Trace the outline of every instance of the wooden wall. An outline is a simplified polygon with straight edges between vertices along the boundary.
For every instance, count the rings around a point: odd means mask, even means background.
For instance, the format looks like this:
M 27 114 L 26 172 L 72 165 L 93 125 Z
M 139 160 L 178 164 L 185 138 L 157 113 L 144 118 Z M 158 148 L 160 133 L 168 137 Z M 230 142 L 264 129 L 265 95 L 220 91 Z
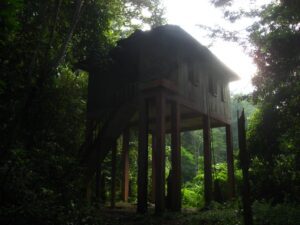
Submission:
M 132 86 L 137 87 L 139 83 L 146 83 L 153 80 L 162 79 L 167 79 L 178 85 L 180 96 L 186 100 L 196 106 L 197 110 L 203 114 L 208 114 L 217 119 L 225 123 L 230 122 L 230 116 L 229 103 L 230 99 L 228 87 L 229 82 L 223 74 L 219 70 L 215 69 L 216 65 L 215 61 L 206 58 L 205 53 L 196 55 L 191 55 L 192 50 L 187 49 L 183 46 L 174 47 L 174 44 L 162 38 L 158 39 L 150 38 L 139 44 L 134 50 L 134 56 L 126 58 L 126 63 L 116 65 L 117 70 L 107 76 L 102 76 L 96 72 L 90 76 L 89 87 L 88 115 L 95 117 L 100 116 L 100 112 L 114 108 L 118 103 L 125 102 L 121 100 L 126 97 L 125 92 L 130 91 Z M 216 95 L 211 94 L 209 90 L 209 78 L 216 85 Z M 223 86 L 224 99 L 221 99 L 222 91 Z M 133 73 L 138 74 L 133 76 Z
M 204 114 L 209 114 L 213 117 L 226 123 L 230 121 L 230 111 L 229 106 L 230 96 L 228 86 L 229 82 L 224 79 L 221 74 L 219 74 L 213 69 L 211 65 L 205 62 L 200 58 L 191 58 L 180 53 L 179 49 L 176 51 L 165 46 L 159 46 L 156 48 L 150 46 L 147 49 L 143 48 L 143 54 L 140 55 L 140 73 L 139 77 L 141 82 L 147 82 L 156 79 L 167 79 L 172 81 L 178 85 L 180 95 L 185 99 L 197 107 L 198 111 Z M 209 76 L 216 87 L 216 94 L 214 95 L 209 92 Z M 160 52 L 156 50 L 160 48 Z M 222 96 L 222 91 L 223 93 L 223 99 Z

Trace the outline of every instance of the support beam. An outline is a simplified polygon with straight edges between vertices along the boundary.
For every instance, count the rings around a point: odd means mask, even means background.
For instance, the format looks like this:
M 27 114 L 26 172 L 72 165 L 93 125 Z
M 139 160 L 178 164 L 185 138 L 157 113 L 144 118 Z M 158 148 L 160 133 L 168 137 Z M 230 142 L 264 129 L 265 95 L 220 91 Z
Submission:
M 234 172 L 234 168 L 233 151 L 232 134 L 232 130 L 230 125 L 226 125 L 226 138 L 227 156 L 227 172 L 228 176 L 229 194 L 229 198 L 231 198 L 235 197 L 235 185 Z
M 157 96 L 156 97 L 156 121 L 155 130 L 156 144 L 154 149 L 155 165 L 155 214 L 159 214 L 163 212 L 165 208 L 165 103 L 165 97 L 163 92 L 158 92 Z
M 171 210 L 174 211 L 180 211 L 181 209 L 181 161 L 180 128 L 180 113 L 179 106 L 178 102 L 172 102 L 171 109 L 171 163 L 172 167 L 171 180 Z
M 212 187 L 213 189 L 212 182 L 212 172 L 211 145 L 211 134 L 210 119 L 208 116 L 204 116 L 203 119 L 203 132 L 204 152 L 204 192 L 205 202 L 206 206 L 208 206 L 212 200 Z
M 92 183 L 93 182 L 89 181 L 86 186 L 86 197 L 88 205 L 91 205 L 92 199 Z
M 96 169 L 96 178 L 95 176 L 96 182 L 95 192 L 96 196 L 96 205 L 99 206 L 100 206 L 101 200 L 101 171 L 102 168 L 100 160 L 100 149 L 98 149 L 97 152 L 97 157 L 98 161 Z
M 242 195 L 243 212 L 244 224 L 247 225 L 253 225 L 253 216 L 252 207 L 251 194 L 249 176 L 249 171 L 250 159 L 246 144 L 246 136 L 245 119 L 244 108 L 240 116 L 238 111 L 238 139 L 240 152 L 239 157 L 240 155 L 240 163 L 242 171 L 243 176 Z
M 154 154 L 155 154 L 154 150 L 156 145 L 156 136 L 153 134 L 156 132 L 153 132 L 152 135 L 152 183 L 151 198 L 153 204 L 155 201 L 155 172 L 156 174 L 155 169 L 155 159 Z
M 101 196 L 100 198 L 101 194 L 101 163 L 98 163 L 96 171 L 96 192 L 95 190 L 96 194 L 96 202 L 97 206 L 99 206 L 101 201 Z
M 104 172 L 102 172 L 100 184 L 100 191 L 101 189 L 100 195 L 101 203 L 105 204 L 106 202 L 106 173 Z
M 139 117 L 139 125 L 138 148 L 138 187 L 137 208 L 137 212 L 140 213 L 146 213 L 147 211 L 147 199 L 148 169 L 148 105 L 146 100 L 141 98 L 139 108 L 140 108 Z
M 115 206 L 115 201 L 116 185 L 116 160 L 117 144 L 115 140 L 114 146 L 113 144 L 112 151 L 111 167 L 111 208 L 114 208 Z
M 127 129 L 126 128 L 123 134 L 122 157 L 123 166 L 122 189 L 122 199 L 125 203 L 126 202 L 128 201 L 129 189 L 129 130 Z

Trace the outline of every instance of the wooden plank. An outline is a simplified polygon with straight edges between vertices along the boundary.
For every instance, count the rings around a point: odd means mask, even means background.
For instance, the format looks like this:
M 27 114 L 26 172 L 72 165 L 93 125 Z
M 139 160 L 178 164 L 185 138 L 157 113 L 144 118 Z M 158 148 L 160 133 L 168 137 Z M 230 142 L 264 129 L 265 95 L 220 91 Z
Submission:
M 211 134 L 210 119 L 208 116 L 204 116 L 203 119 L 203 133 L 204 153 L 204 192 L 205 202 L 206 206 L 208 206 L 212 200 L 212 187 L 213 189 L 212 182 L 212 172 L 211 145 Z
M 129 189 L 129 137 L 129 130 L 127 127 L 123 133 L 122 157 L 122 163 L 123 161 L 122 168 L 123 173 L 122 180 L 122 199 L 125 203 L 126 202 L 128 201 Z
M 171 105 L 171 118 L 172 116 L 171 123 L 171 163 L 172 167 L 171 180 L 171 205 L 171 210 L 174 211 L 180 211 L 181 209 L 181 156 L 180 135 L 180 111 L 178 102 L 173 102 Z
M 155 173 L 156 171 L 155 178 L 155 214 L 159 214 L 163 212 L 165 208 L 165 106 L 166 102 L 165 101 L 165 97 L 164 93 L 161 91 L 157 93 L 156 100 L 156 125 L 155 134 L 156 138 L 155 155 L 154 153 L 155 161 Z
M 198 130 L 203 128 L 202 122 L 198 120 L 201 119 L 204 114 L 198 113 L 184 113 L 186 114 L 181 114 L 181 131 L 185 131 Z M 227 124 L 225 123 L 224 123 L 214 119 L 215 118 L 211 117 L 211 128 L 223 127 Z M 166 133 L 170 133 L 171 132 L 170 127 L 171 116 L 166 115 Z M 154 129 L 153 128 L 155 125 L 155 119 L 152 115 L 149 119 L 149 127 L 150 131 Z M 133 127 L 138 125 L 138 121 L 134 121 L 130 123 L 130 127 L 131 125 Z
M 163 88 L 172 92 L 178 93 L 178 89 L 177 84 L 169 80 L 165 79 L 160 79 L 158 80 L 154 80 L 146 83 L 142 83 L 140 84 L 139 89 L 143 91 L 148 90 L 152 91 L 154 89 L 159 88 Z
M 139 125 L 138 148 L 138 182 L 137 180 L 138 186 L 137 210 L 138 213 L 143 213 L 147 212 L 147 199 L 148 169 L 148 105 L 145 99 L 141 99 L 139 106 L 140 107 L 139 118 Z
M 232 130 L 230 125 L 226 125 L 225 130 L 226 128 L 226 140 L 227 164 L 228 183 L 229 187 L 229 197 L 231 198 L 235 197 L 235 185 L 234 172 L 234 168 L 233 151 L 232 134 Z

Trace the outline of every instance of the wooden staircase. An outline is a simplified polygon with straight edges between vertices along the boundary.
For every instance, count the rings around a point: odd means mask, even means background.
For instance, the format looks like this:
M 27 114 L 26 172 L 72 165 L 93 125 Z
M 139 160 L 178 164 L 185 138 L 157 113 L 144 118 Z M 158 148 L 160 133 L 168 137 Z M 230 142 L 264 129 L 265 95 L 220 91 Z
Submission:
M 96 137 L 87 137 L 88 141 L 83 145 L 80 155 L 81 163 L 87 168 L 86 179 L 90 179 L 96 171 L 97 165 L 103 161 L 107 155 L 114 145 L 116 141 L 120 136 L 124 130 L 128 127 L 131 120 L 138 108 L 137 105 L 137 101 L 135 97 L 130 98 L 132 99 L 127 98 L 127 100 L 122 103 L 117 107 L 113 110 L 109 112 L 108 116 L 103 123 L 96 135 Z M 95 132 L 91 132 L 90 135 L 94 136 Z M 132 93 L 134 97 L 134 92 L 132 92 Z

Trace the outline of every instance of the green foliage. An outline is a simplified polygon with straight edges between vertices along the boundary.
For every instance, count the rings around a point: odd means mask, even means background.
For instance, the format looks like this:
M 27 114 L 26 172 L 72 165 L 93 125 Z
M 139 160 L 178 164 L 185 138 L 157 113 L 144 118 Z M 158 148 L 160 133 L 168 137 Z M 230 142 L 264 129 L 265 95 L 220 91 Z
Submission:
M 137 134 L 133 134 L 135 135 L 133 139 L 134 141 L 130 142 L 129 158 L 129 162 L 130 170 L 129 168 L 130 174 L 130 190 L 131 188 L 130 195 L 130 202 L 134 202 L 136 201 L 137 193 L 137 160 L 138 156 L 137 154 L 138 144 L 136 140 L 137 140 Z
M 251 178 L 253 183 L 252 188 L 253 193 L 256 198 L 261 199 L 268 199 L 273 202 L 281 202 L 287 200 L 293 202 L 299 202 L 299 171 L 294 169 L 295 156 L 290 154 L 288 155 L 279 155 L 273 158 L 274 162 L 271 164 L 268 162 L 262 160 L 257 157 L 253 159 L 252 163 L 251 172 Z
M 300 127 L 299 106 L 300 86 L 299 77 L 300 34 L 299 36 L 300 6 L 299 1 L 273 1 L 256 11 L 245 11 L 235 12 L 230 9 L 230 3 L 235 1 L 211 1 L 217 6 L 225 7 L 225 17 L 232 22 L 242 17 L 257 17 L 256 22 L 247 29 L 252 50 L 251 55 L 259 70 L 253 80 L 255 88 L 252 98 L 253 102 L 257 104 L 257 109 L 252 117 L 248 117 L 247 143 L 252 161 L 250 172 L 252 187 L 253 199 L 268 199 L 268 203 L 254 203 L 255 213 L 258 219 L 256 224 L 297 224 L 295 217 L 288 213 L 293 219 L 289 219 L 276 210 L 278 206 L 284 212 L 290 208 L 293 215 L 298 205 L 293 206 L 285 204 L 275 206 L 270 204 L 282 202 L 299 202 L 299 163 L 300 156 L 299 148 L 300 144 L 299 133 Z M 236 33 L 217 29 L 226 39 L 244 41 Z M 244 99 L 238 96 L 232 103 L 235 112 L 237 100 Z M 235 130 L 235 120 L 236 116 L 233 116 L 233 130 Z M 282 215 L 283 220 L 276 215 Z M 238 146 L 235 141 L 234 146 Z
M 204 172 L 202 168 L 193 179 L 185 182 L 182 189 L 182 199 L 184 207 L 195 207 L 200 208 L 204 207 Z M 227 167 L 226 163 L 219 163 L 213 166 L 213 175 L 214 185 L 213 189 L 214 197 L 215 201 L 222 202 L 228 200 L 229 188 L 228 190 L 227 171 Z M 235 167 L 235 177 L 238 188 L 239 192 L 241 181 L 241 171 Z M 203 163 L 203 157 L 202 160 Z
M 192 181 L 184 183 L 182 190 L 182 202 L 183 206 L 190 207 L 195 207 L 200 208 L 204 206 L 204 175 L 203 173 L 199 173 L 196 177 L 194 177 Z
M 0 191 L 1 204 L 0 209 L 0 224 L 97 224 L 101 222 L 96 216 L 93 208 L 87 207 L 83 189 L 83 172 L 78 157 L 78 151 L 85 137 L 85 117 L 87 93 L 87 73 L 80 70 L 96 64 L 105 70 L 106 63 L 109 59 L 107 53 L 117 40 L 129 33 L 135 28 L 131 21 L 138 16 L 142 23 L 149 23 L 149 27 L 155 24 L 154 18 L 140 17 L 142 11 L 147 8 L 157 21 L 163 21 L 158 12 L 162 12 L 159 1 L 146 0 L 142 1 L 102 0 L 93 0 L 63 1 L 59 0 L 39 1 L 6 0 L 1 2 L 0 17 L 1 30 L 0 35 L 0 74 L 0 118 L 2 122 L 0 126 L 0 180 L 1 184 Z
M 199 188 L 201 188 L 197 185 L 195 190 L 194 186 L 193 189 L 187 187 L 182 189 L 182 203 L 184 207 L 196 207 L 198 208 L 203 207 L 204 203 L 203 202 L 203 197 L 199 192 Z
M 59 69 L 59 75 L 52 81 L 56 84 L 52 89 L 48 89 L 44 96 L 39 96 L 43 99 L 51 99 L 51 101 L 45 101 L 41 102 L 45 108 L 42 114 L 37 118 L 39 123 L 33 125 L 41 131 L 36 134 L 34 142 L 36 147 L 28 149 L 19 148 L 11 149 L 1 161 L 0 173 L 1 181 L 1 213 L 0 217 L 4 224 L 33 224 L 37 223 L 52 224 L 64 224 L 69 221 L 71 223 L 77 220 L 85 219 L 86 215 L 83 212 L 90 209 L 85 209 L 85 204 L 82 199 L 82 187 L 80 183 L 82 171 L 76 159 L 76 152 L 83 139 L 84 121 L 81 120 L 85 113 L 86 85 L 86 74 L 82 73 L 76 75 L 69 70 L 66 66 Z M 50 119 L 56 123 L 51 123 Z
M 212 132 L 211 136 L 212 140 L 212 157 L 213 163 L 218 163 L 225 162 L 226 160 L 226 139 L 225 128 L 215 128 L 211 130 L 213 131 Z
M 181 161 L 182 173 L 182 180 L 184 184 L 186 182 L 192 180 L 195 175 L 195 161 L 192 153 L 187 150 L 186 148 L 182 147 L 181 148 L 181 153 L 182 157 Z
M 248 146 L 250 150 L 253 161 L 251 168 L 251 173 L 253 186 L 255 197 L 259 199 L 268 199 L 274 202 L 282 202 L 286 200 L 295 202 L 299 201 L 299 178 L 299 161 L 300 155 L 299 148 L 300 144 L 299 131 L 300 133 L 299 104 L 300 83 L 299 76 L 299 61 L 300 49 L 299 45 L 300 37 L 299 33 L 300 9 L 300 4 L 296 1 L 282 1 L 278 2 L 274 2 L 265 7 L 259 14 L 260 18 L 250 29 L 250 39 L 254 47 L 253 56 L 258 68 L 258 73 L 252 81 L 256 88 L 252 98 L 258 103 L 259 109 L 251 119 L 248 131 Z
M 1 35 L 0 33 L 1 40 L 8 38 L 10 38 L 10 35 L 15 31 L 19 29 L 20 28 L 18 18 L 17 20 L 17 15 L 20 9 L 22 9 L 23 5 L 23 1 L 21 0 L 5 0 L 1 2 L 0 17 L 0 26 L 2 30 Z
M 237 225 L 242 224 L 241 222 L 242 220 L 240 211 L 237 206 L 237 202 L 230 202 L 225 204 L 221 204 L 214 202 L 213 202 L 210 207 L 207 211 L 200 212 L 197 218 L 197 220 L 199 224 L 215 225 Z
M 251 100 L 251 98 L 246 96 L 239 95 L 235 95 L 231 97 L 231 122 L 233 139 L 233 143 L 234 149 L 238 149 L 238 137 L 237 114 L 238 110 L 240 113 L 244 108 L 245 115 L 248 121 L 256 111 L 256 107 Z M 250 123 L 247 123 L 247 125 L 250 125 Z
M 0 220 L 2 224 L 63 224 L 67 223 L 90 224 L 98 224 L 89 220 L 89 215 L 85 214 L 90 210 L 78 196 L 82 196 L 79 176 L 81 172 L 77 162 L 70 156 L 66 156 L 63 151 L 56 151 L 59 149 L 55 146 L 50 146 L 46 149 L 32 149 L 29 153 L 19 149 L 11 151 L 10 160 L 5 163 L 0 169 L 1 177 L 1 201 Z
M 286 203 L 274 205 L 264 201 L 262 202 L 255 201 L 253 205 L 254 224 L 259 225 L 295 225 L 299 224 L 300 219 L 299 217 L 300 213 L 300 209 L 298 205 Z M 191 224 L 224 225 L 234 225 L 243 224 L 242 214 L 242 210 L 240 208 L 240 200 L 229 202 L 221 204 L 213 201 L 208 210 L 198 212 L 196 215 L 192 216 L 187 224 Z
M 260 202 L 256 201 L 253 205 L 254 219 L 255 224 L 260 225 L 295 225 L 299 224 L 300 218 L 300 207 L 296 205 L 284 203 L 282 204 L 271 205 L 270 203 L 264 202 Z
M 240 95 L 235 95 L 231 97 L 231 122 L 233 138 L 233 142 L 234 150 L 238 149 L 237 113 L 237 111 L 244 109 L 247 119 L 250 119 L 251 115 L 255 112 L 256 108 L 250 100 L 250 98 L 246 98 Z M 191 131 L 189 132 L 185 132 L 181 135 L 182 145 L 186 150 L 190 152 L 193 157 L 193 162 L 195 166 L 195 170 L 194 175 L 197 169 L 201 169 L 202 164 L 196 161 L 199 156 L 203 156 L 203 137 L 202 131 Z M 224 128 L 212 128 L 212 138 L 213 158 L 214 163 L 221 163 L 226 161 L 226 136 Z M 185 153 L 182 151 L 183 158 Z
M 279 124 L 282 122 L 282 118 L 270 104 L 266 104 L 257 111 L 251 119 L 247 137 L 248 139 L 248 146 L 251 151 L 252 158 L 251 175 L 252 182 L 256 184 L 253 187 L 253 191 L 256 198 L 261 199 L 268 199 L 277 202 L 281 202 L 288 199 L 291 201 L 299 201 L 299 188 L 297 188 L 300 181 L 299 178 L 299 169 L 297 165 L 299 154 L 297 139 L 292 138 L 293 135 Z M 297 130 L 297 126 L 292 128 Z M 268 188 L 272 185 L 272 189 Z

